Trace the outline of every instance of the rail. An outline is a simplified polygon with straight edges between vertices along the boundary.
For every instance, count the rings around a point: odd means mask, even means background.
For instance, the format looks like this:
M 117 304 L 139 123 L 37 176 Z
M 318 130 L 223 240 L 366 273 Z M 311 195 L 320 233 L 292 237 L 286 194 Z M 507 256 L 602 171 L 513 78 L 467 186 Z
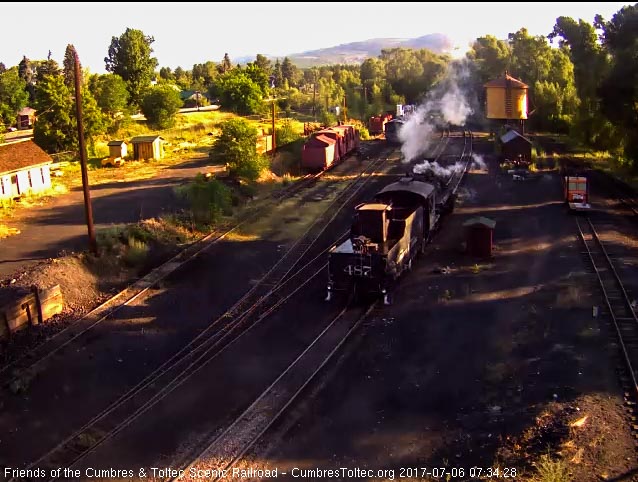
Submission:
M 638 397 L 638 384 L 636 378 L 637 374 L 635 367 L 638 367 L 638 326 L 638 319 L 621 279 L 591 220 L 587 217 L 586 222 L 576 219 L 579 235 L 585 246 L 586 252 L 596 274 L 603 296 L 606 307 L 616 332 L 624 361 L 632 383 L 633 395 Z

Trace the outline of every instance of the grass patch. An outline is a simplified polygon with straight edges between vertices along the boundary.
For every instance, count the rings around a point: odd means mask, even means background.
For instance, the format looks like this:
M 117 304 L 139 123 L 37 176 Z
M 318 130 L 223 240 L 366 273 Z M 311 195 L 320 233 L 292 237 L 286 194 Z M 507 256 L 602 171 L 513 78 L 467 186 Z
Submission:
M 114 264 L 121 263 L 127 267 L 139 269 L 145 265 L 150 255 L 155 251 L 164 251 L 171 248 L 179 247 L 187 243 L 192 242 L 199 238 L 203 233 L 189 230 L 181 219 L 176 214 L 163 217 L 148 219 L 135 224 L 111 226 L 107 228 L 99 229 L 96 234 L 101 263 Z M 107 258 L 106 262 L 101 258 Z
M 122 259 L 127 266 L 134 267 L 140 266 L 146 261 L 149 251 L 149 246 L 145 242 L 138 239 L 134 235 L 129 235 L 127 242 L 127 248 L 123 255 Z
M 553 459 L 547 454 L 543 454 L 536 464 L 536 468 L 537 474 L 534 480 L 538 482 L 570 482 L 571 479 L 567 465 L 563 460 Z

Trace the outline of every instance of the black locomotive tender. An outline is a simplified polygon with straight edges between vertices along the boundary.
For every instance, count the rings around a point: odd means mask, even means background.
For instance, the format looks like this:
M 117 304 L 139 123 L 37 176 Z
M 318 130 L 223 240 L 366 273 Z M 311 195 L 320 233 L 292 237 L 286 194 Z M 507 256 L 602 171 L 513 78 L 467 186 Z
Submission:
M 452 211 L 456 196 L 442 181 L 435 177 L 407 175 L 398 181 L 387 186 L 376 194 L 373 201 L 361 204 L 356 207 L 350 234 L 347 240 L 329 249 L 329 276 L 327 302 L 332 298 L 333 292 L 354 290 L 358 293 L 383 295 L 384 303 L 389 305 L 389 291 L 402 273 L 411 269 L 413 260 L 423 251 L 438 227 L 442 215 Z

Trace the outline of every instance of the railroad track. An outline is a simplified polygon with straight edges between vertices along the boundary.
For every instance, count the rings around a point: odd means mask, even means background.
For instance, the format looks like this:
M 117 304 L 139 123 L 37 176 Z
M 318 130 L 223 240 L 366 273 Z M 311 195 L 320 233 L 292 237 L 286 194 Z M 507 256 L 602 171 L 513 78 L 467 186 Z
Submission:
M 473 136 L 470 130 L 463 130 L 464 144 L 462 152 L 459 157 L 459 162 L 461 162 L 465 159 L 466 163 L 463 170 L 458 172 L 453 172 L 449 179 L 446 181 L 445 186 L 451 189 L 451 194 L 454 195 L 458 189 L 472 161 Z
M 165 479 L 171 481 L 200 479 L 192 471 L 210 471 L 207 480 L 217 481 L 230 479 L 231 470 L 267 431 L 288 409 L 365 320 L 381 305 L 377 301 L 363 308 L 352 309 L 351 299 L 342 310 L 310 344 L 261 394 L 258 398 L 221 433 L 205 443 L 204 447 L 187 455 L 184 460 L 174 461 L 171 466 L 183 472 L 179 475 Z
M 242 227 L 254 221 L 263 215 L 266 208 L 262 207 L 249 212 L 237 223 L 222 233 L 217 235 L 211 234 L 200 239 L 140 280 L 134 283 L 87 314 L 83 317 L 57 333 L 35 348 L 28 351 L 11 363 L 0 368 L 0 385 L 9 386 L 17 380 L 21 378 L 23 373 L 37 373 L 39 366 L 48 360 L 54 355 L 78 340 L 99 325 L 110 318 L 123 308 L 129 305 L 138 299 L 179 267 L 189 262 Z M 327 170 L 314 174 L 310 174 L 272 195 L 275 200 L 280 202 L 313 185 Z M 379 157 L 386 153 L 388 148 L 381 148 Z M 367 166 L 359 175 L 366 173 L 371 167 Z
M 598 234 L 593 223 L 589 218 L 583 219 L 576 219 L 579 236 L 583 242 L 585 249 L 584 253 L 590 262 L 602 292 L 605 306 L 602 314 L 608 316 L 615 330 L 625 369 L 625 374 L 621 376 L 626 398 L 632 398 L 634 409 L 638 400 L 638 318 L 632 306 L 629 296 L 612 260 Z
M 223 432 L 204 443 L 204 447 L 193 451 L 180 459 L 172 461 L 170 466 L 181 470 L 181 474 L 164 480 L 172 481 L 197 479 L 206 471 L 210 474 L 218 474 L 205 478 L 215 481 L 230 479 L 231 470 L 268 430 L 286 411 L 360 325 L 381 303 L 375 302 L 367 307 L 362 314 L 346 317 L 351 306 L 351 299 L 342 310 L 315 339 L 243 413 L 234 420 Z M 440 158 L 449 140 L 449 136 L 437 146 L 436 160 Z M 468 145 L 471 153 L 471 135 L 468 135 L 460 159 L 465 158 Z M 333 342 L 326 342 L 330 337 Z
M 291 297 L 326 267 L 321 258 L 327 248 L 293 272 L 310 250 L 314 243 L 340 211 L 367 183 L 376 169 L 388 160 L 383 155 L 369 164 L 333 202 L 300 239 L 294 244 L 259 282 L 230 309 L 210 325 L 187 345 L 112 404 L 29 466 L 47 468 L 69 467 L 78 462 L 129 425 L 182 384 L 212 359 L 217 356 Z
M 279 298 L 277 303 L 254 319 L 246 329 L 235 333 L 243 325 L 229 325 L 213 333 L 209 337 L 183 349 L 103 411 L 94 417 L 82 427 L 27 467 L 32 469 L 41 468 L 47 470 L 71 467 L 80 462 L 102 445 L 128 427 L 222 353 L 276 309 L 293 296 L 324 270 L 327 264 L 317 266 L 313 263 L 314 269 L 310 269 L 310 264 L 301 269 L 298 276 L 290 277 L 291 287 L 288 293 Z M 298 284 L 291 285 L 294 280 L 298 280 Z M 21 479 L 9 479 L 15 481 Z

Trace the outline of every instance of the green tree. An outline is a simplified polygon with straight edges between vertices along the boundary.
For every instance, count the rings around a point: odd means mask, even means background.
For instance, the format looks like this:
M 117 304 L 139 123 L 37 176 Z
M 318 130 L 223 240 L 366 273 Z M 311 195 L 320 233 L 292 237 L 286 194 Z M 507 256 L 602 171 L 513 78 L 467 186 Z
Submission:
M 361 64 L 360 71 L 360 76 L 362 83 L 365 83 L 370 86 L 374 84 L 379 85 L 382 83 L 385 78 L 385 65 L 383 61 L 377 58 L 368 58 Z
M 211 98 L 220 98 L 222 105 L 234 112 L 241 114 L 250 114 L 258 112 L 263 109 L 263 96 L 262 87 L 253 81 L 247 73 L 239 69 L 232 69 L 219 77 L 210 92 Z
M 34 74 L 32 67 L 31 62 L 26 56 L 24 56 L 18 66 L 19 76 L 25 81 L 26 89 L 29 95 L 29 102 L 34 102 L 35 99 Z
M 86 86 L 82 86 L 82 110 L 84 133 L 90 152 L 95 153 L 95 138 L 105 133 L 109 125 L 109 120 L 99 107 L 96 100 L 90 91 Z M 71 114 L 74 126 L 77 126 L 76 119 L 75 104 Z M 74 143 L 77 143 L 77 138 L 76 131 L 74 131 Z
M 383 49 L 380 57 L 385 65 L 386 78 L 393 91 L 405 98 L 408 103 L 416 103 L 433 85 L 436 79 L 441 76 L 444 71 L 446 62 L 443 58 L 426 50 L 420 51 L 403 48 L 395 48 L 391 49 Z
M 144 115 L 151 124 L 161 129 L 169 128 L 174 124 L 176 115 L 181 107 L 182 103 L 179 93 L 172 87 L 168 85 L 158 85 L 149 89 L 144 96 L 142 100 L 141 109 Z
M 219 71 L 219 72 L 223 74 L 231 70 L 232 68 L 232 64 L 229 56 L 228 53 L 225 53 L 223 58 L 220 64 Z
M 34 68 L 36 75 L 36 83 L 40 81 L 43 77 L 48 75 L 55 76 L 60 75 L 62 71 L 61 70 L 58 63 L 53 59 L 51 57 L 51 51 L 49 51 L 48 56 L 46 60 L 36 61 L 32 62 L 32 68 Z
M 75 80 L 75 48 L 72 44 L 68 44 L 65 51 L 63 62 L 63 71 L 64 81 L 68 88 L 73 89 Z M 81 70 L 81 64 L 80 66 L 80 72 Z
M 104 58 L 107 71 L 118 75 L 127 82 L 131 102 L 139 106 L 144 91 L 149 85 L 158 64 L 157 59 L 151 56 L 153 52 L 151 45 L 154 41 L 153 36 L 147 36 L 140 30 L 127 28 L 125 32 L 119 37 L 112 37 L 111 43 L 108 50 L 108 56 Z
M 584 133 L 582 137 L 585 142 L 590 143 L 595 135 L 593 128 L 596 123 L 595 118 L 598 113 L 598 97 L 597 92 L 601 79 L 605 77 L 609 67 L 606 53 L 603 47 L 598 41 L 598 37 L 593 26 L 580 18 L 578 22 L 568 17 L 558 17 L 554 28 L 548 37 L 551 40 L 559 37 L 559 45 L 569 49 L 570 58 L 574 66 L 574 74 L 577 92 L 580 100 L 579 118 L 580 132 Z
M 160 78 L 166 80 L 174 80 L 174 76 L 172 71 L 170 67 L 161 67 L 159 73 Z
M 102 111 L 112 119 L 119 113 L 125 110 L 128 104 L 129 95 L 125 81 L 118 74 L 105 74 L 100 76 L 96 79 L 94 93 L 97 104 Z
M 208 61 L 202 64 L 197 64 L 193 65 L 192 74 L 192 80 L 194 84 L 198 84 L 198 90 L 206 89 L 210 86 L 218 75 L 217 65 L 212 61 Z
M 274 82 L 275 87 L 280 88 L 283 86 L 283 81 L 284 81 L 281 63 L 280 64 L 279 59 L 277 59 L 273 68 Z
M 254 64 L 248 64 L 243 71 L 261 90 L 262 95 L 265 96 L 268 94 L 269 88 L 269 78 L 267 73 L 263 70 Z
M 38 95 L 36 100 L 35 107 L 38 112 L 38 119 L 34 126 L 34 142 L 48 152 L 58 152 L 74 149 L 74 140 L 78 137 L 75 130 L 76 126 L 73 123 L 72 112 L 74 105 L 71 92 L 64 82 L 63 78 L 59 76 L 49 76 L 42 79 L 38 86 Z
M 295 73 L 296 67 L 292 63 L 288 57 L 284 57 L 281 67 L 282 78 L 284 81 L 288 81 L 288 86 L 295 86 Z
M 41 147 L 49 152 L 57 152 L 77 149 L 78 145 L 76 113 L 71 90 L 65 85 L 63 76 L 46 76 L 38 83 L 38 93 L 36 101 L 36 109 L 38 113 L 38 120 L 34 125 L 34 141 Z M 84 133 L 90 147 L 94 145 L 94 137 L 105 132 L 107 125 L 105 117 L 99 109 L 95 100 L 89 90 L 85 86 L 82 90 L 82 102 Z
M 272 67 L 271 65 L 271 61 L 265 56 L 261 54 L 257 54 L 256 59 L 254 63 L 257 67 L 264 71 L 267 75 L 271 72 Z
M 472 62 L 477 80 L 481 90 L 484 83 L 503 75 L 504 71 L 510 69 L 510 64 L 512 52 L 510 46 L 506 41 L 500 40 L 490 34 L 485 36 L 477 38 L 473 43 L 471 48 L 467 56 Z
M 190 71 L 185 70 L 179 66 L 174 70 L 174 78 L 175 82 L 182 90 L 186 90 L 190 88 L 192 83 L 192 76 Z
M 243 119 L 232 119 L 222 123 L 220 136 L 216 141 L 212 150 L 212 154 L 222 159 L 227 163 L 230 175 L 251 180 L 256 180 L 264 170 L 268 168 L 268 161 L 265 157 L 258 154 L 256 150 L 256 146 L 258 133 L 257 129 Z
M 634 166 L 638 166 L 638 120 L 638 57 L 636 53 L 636 39 L 638 35 L 638 5 L 625 6 L 614 15 L 610 21 L 604 21 L 599 15 L 596 19 L 595 24 L 603 30 L 603 45 L 611 56 L 611 64 L 609 73 L 601 83 L 599 90 L 601 101 L 602 112 L 611 122 L 616 124 L 623 134 L 623 148 L 626 157 L 632 160 Z
M 26 106 L 29 98 L 26 88 L 26 83 L 19 75 L 17 66 L 0 73 L 0 124 L 9 125 L 13 125 L 16 121 L 16 115 L 22 108 Z

